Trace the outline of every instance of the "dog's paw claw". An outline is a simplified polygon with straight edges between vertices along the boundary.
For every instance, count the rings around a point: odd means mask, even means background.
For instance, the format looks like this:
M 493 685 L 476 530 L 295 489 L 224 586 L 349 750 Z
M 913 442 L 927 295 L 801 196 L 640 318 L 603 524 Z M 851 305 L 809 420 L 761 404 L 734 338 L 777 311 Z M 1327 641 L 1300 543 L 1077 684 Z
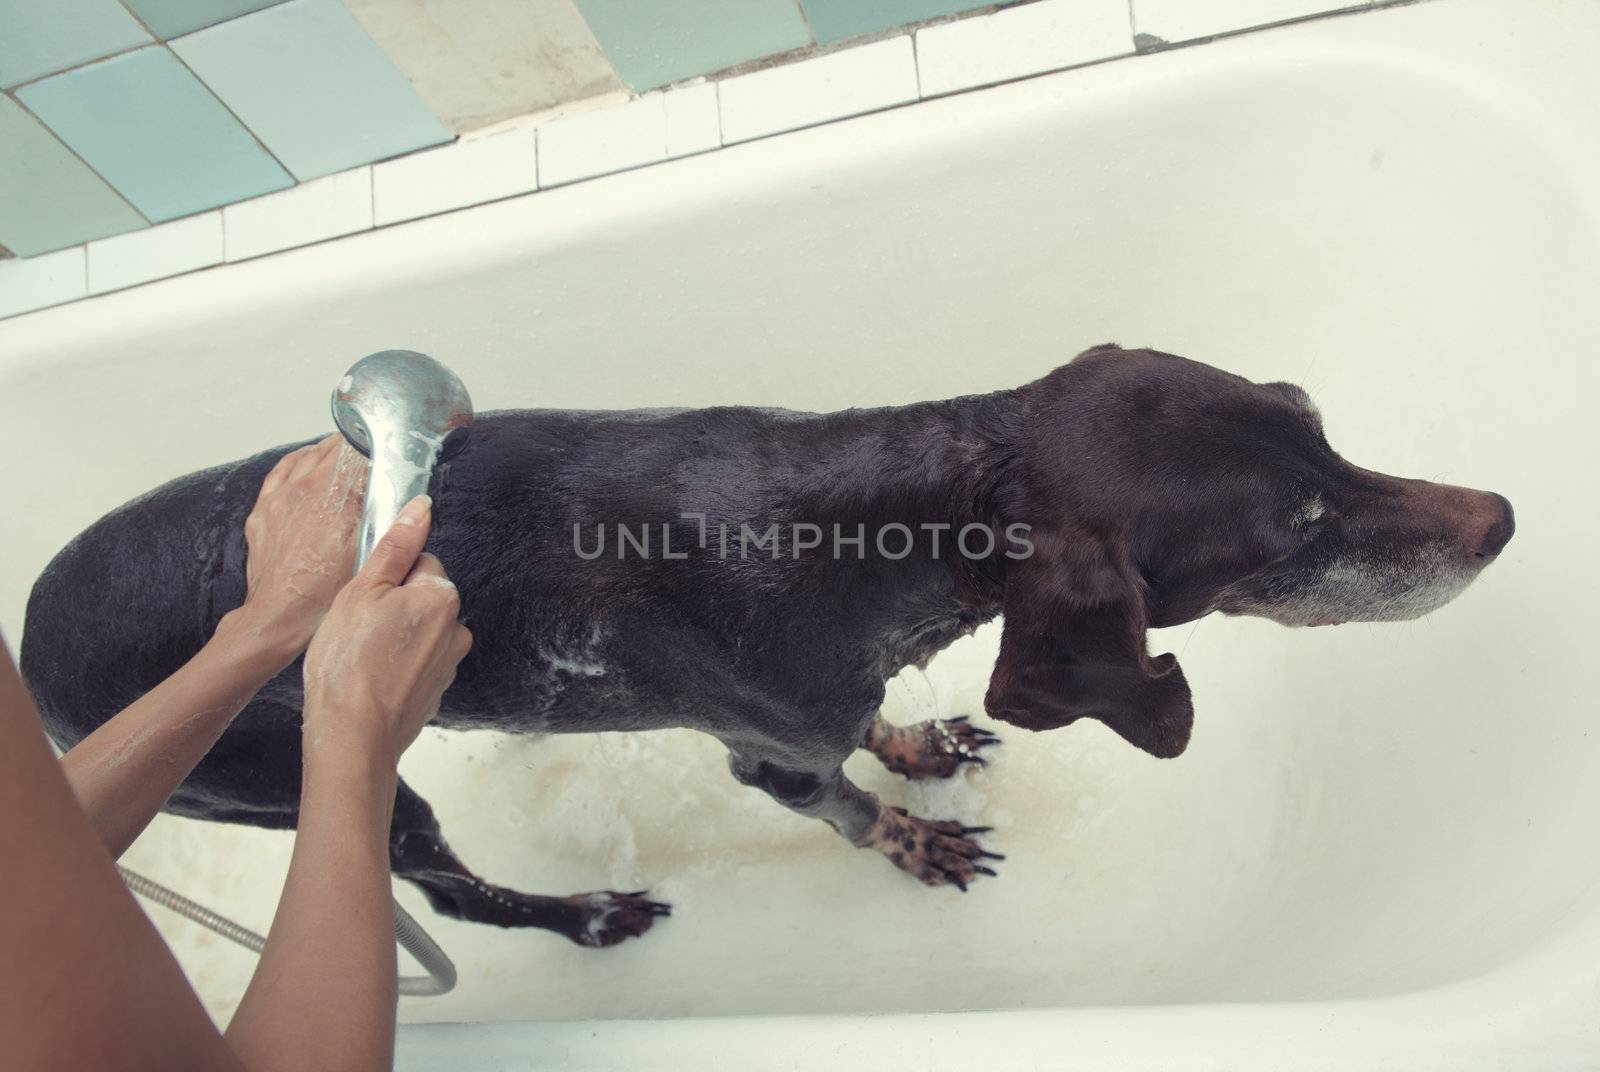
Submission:
M 592 948 L 605 948 L 616 945 L 628 938 L 642 936 L 659 917 L 671 916 L 670 904 L 647 899 L 645 890 L 630 892 L 605 891 L 574 895 L 567 899 L 575 908 L 575 923 L 566 935 L 577 944 Z
M 948 719 L 927 721 L 904 727 L 889 727 L 881 721 L 866 745 L 889 770 L 914 780 L 951 777 L 965 764 L 987 767 L 987 761 L 978 753 L 981 749 L 998 745 L 1002 741 L 996 734 L 973 725 L 966 715 Z
M 993 869 L 978 863 L 978 859 L 1003 859 L 1000 855 L 988 851 L 972 839 L 972 835 L 989 832 L 991 827 L 968 827 L 953 821 L 933 821 L 910 815 L 901 808 L 884 808 L 860 844 L 884 854 L 895 865 L 929 886 L 953 885 L 964 893 L 979 875 L 997 876 Z

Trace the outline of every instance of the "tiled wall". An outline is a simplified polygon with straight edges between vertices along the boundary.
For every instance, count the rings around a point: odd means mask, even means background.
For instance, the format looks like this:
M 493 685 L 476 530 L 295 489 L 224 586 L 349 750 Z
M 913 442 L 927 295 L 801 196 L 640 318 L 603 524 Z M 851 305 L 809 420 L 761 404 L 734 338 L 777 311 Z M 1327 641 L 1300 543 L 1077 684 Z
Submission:
M 157 279 L 964 89 L 1330 11 L 1377 6 L 1393 0 L 1046 0 L 987 6 L 897 34 L 892 27 L 977 7 L 964 0 L 348 0 L 13 0 L 0 4 L 0 239 L 24 259 L 0 260 L 0 317 Z M 547 111 L 426 152 L 453 137 L 441 114 L 461 129 L 543 101 Z M 566 94 L 581 92 L 603 105 L 560 115 L 547 109 Z M 809 47 L 786 63 L 741 65 L 757 57 Z M 682 84 L 699 71 L 730 67 L 717 81 Z M 866 42 L 838 49 L 829 42 L 863 33 Z
M 148 227 L 450 140 L 456 133 L 573 101 L 645 91 L 757 59 L 982 6 L 984 0 L 351 0 L 174 0 L 0 0 L 0 246 L 25 257 Z
M 138 229 L 262 194 L 363 163 L 451 140 L 449 132 L 340 0 L 114 0 L 0 0 L 0 148 L 0 242 L 25 257 Z

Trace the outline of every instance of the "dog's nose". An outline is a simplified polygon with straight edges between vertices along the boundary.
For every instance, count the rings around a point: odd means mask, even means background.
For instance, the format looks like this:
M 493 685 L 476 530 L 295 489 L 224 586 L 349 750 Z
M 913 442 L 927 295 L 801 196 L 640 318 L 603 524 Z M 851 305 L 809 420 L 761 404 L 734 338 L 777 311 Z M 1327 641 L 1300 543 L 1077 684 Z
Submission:
M 1480 558 L 1491 559 L 1497 556 L 1510 540 L 1515 530 L 1514 512 L 1511 504 L 1504 496 L 1491 492 L 1484 495 L 1486 501 L 1482 514 L 1487 520 L 1476 554 Z

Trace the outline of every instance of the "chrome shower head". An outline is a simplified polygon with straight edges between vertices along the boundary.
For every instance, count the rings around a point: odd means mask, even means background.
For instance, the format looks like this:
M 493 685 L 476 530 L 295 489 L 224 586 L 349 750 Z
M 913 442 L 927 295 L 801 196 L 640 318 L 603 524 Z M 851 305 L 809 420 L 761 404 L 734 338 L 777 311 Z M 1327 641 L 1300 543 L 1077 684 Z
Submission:
M 362 523 L 357 545 L 357 570 L 363 564 L 378 538 L 390 527 L 407 501 L 426 491 L 435 465 L 454 455 L 465 443 L 473 416 L 470 397 L 460 379 L 446 367 L 424 354 L 393 349 L 369 355 L 352 366 L 333 393 L 332 414 L 338 428 L 352 446 L 371 460 Z

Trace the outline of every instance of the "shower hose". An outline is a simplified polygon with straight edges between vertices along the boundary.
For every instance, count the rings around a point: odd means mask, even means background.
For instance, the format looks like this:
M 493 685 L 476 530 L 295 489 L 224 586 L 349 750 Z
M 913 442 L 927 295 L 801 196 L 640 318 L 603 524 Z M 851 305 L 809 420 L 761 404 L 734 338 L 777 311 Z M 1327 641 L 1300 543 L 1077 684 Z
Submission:
M 455 987 L 457 976 L 455 965 L 426 932 L 399 903 L 394 902 L 394 929 L 397 943 L 408 952 L 428 974 L 423 976 L 401 976 L 398 980 L 398 994 L 409 996 L 431 996 L 447 993 Z M 118 865 L 118 871 L 129 889 L 148 900 L 167 908 L 258 954 L 262 951 L 266 941 L 263 936 L 144 876 Z

